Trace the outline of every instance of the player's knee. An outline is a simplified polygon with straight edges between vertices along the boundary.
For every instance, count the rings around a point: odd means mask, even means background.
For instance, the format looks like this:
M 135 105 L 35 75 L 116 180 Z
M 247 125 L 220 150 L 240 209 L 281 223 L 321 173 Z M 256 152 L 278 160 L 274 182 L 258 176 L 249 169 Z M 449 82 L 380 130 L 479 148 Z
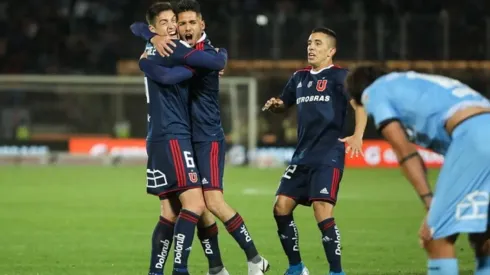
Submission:
M 426 251 L 430 259 L 452 258 L 456 257 L 455 256 L 454 244 L 456 240 L 458 235 L 454 235 L 449 237 L 427 241 L 424 244 L 424 248 Z
M 204 197 L 207 209 L 213 213 L 214 214 L 215 214 L 226 205 L 222 191 L 214 190 L 212 191 L 205 191 L 204 193 Z
M 312 204 L 316 219 L 319 221 L 325 220 L 325 219 L 333 217 L 333 213 L 334 205 L 329 202 L 323 201 L 314 201 Z
M 182 193 L 179 197 L 180 201 L 181 201 L 182 207 L 198 215 L 202 215 L 206 208 L 206 207 L 202 193 L 202 189 L 198 188 L 187 190 L 186 191 Z
M 294 209 L 296 205 L 296 202 L 292 199 L 291 198 L 280 195 L 276 197 L 276 199 L 273 210 L 274 215 L 279 216 L 283 216 L 291 214 Z

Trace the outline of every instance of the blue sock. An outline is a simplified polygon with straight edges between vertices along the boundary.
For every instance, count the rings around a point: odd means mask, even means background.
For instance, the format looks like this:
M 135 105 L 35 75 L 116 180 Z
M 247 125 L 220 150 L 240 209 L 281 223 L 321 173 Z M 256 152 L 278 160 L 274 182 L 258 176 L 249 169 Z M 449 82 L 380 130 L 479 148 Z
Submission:
M 335 222 L 334 218 L 328 218 L 317 224 L 322 234 L 322 240 L 324 251 L 330 266 L 330 272 L 335 274 L 336 273 L 342 273 L 341 260 L 341 254 L 340 233 L 338 228 Z
M 155 227 L 152 237 L 152 245 L 150 265 L 149 274 L 163 274 L 163 270 L 172 244 L 174 231 L 174 223 L 160 216 L 159 221 Z
M 191 251 L 195 230 L 200 216 L 186 209 L 182 209 L 177 220 L 174 231 L 175 247 L 174 252 L 174 264 L 173 273 L 174 275 L 181 274 L 188 274 L 188 259 Z
M 288 259 L 290 267 L 294 267 L 301 264 L 301 258 L 299 248 L 299 237 L 298 230 L 294 221 L 292 214 L 280 216 L 276 215 L 274 217 L 277 225 L 278 231 L 277 231 L 284 251 Z
M 253 261 L 259 256 L 258 252 L 241 216 L 237 212 L 234 216 L 224 223 L 227 230 L 232 236 L 244 251 L 246 255 L 248 261 Z
M 459 273 L 458 264 L 457 259 L 453 258 L 448 258 L 446 259 L 430 259 L 428 262 L 428 275 L 458 275 Z
M 475 275 L 486 275 L 490 274 L 490 256 L 486 256 L 484 257 L 480 257 L 476 259 L 476 266 Z
M 218 241 L 218 227 L 215 223 L 207 227 L 201 228 L 198 227 L 198 237 L 200 241 L 206 256 L 208 260 L 209 267 L 210 269 L 219 267 L 223 267 L 223 264 L 220 252 Z

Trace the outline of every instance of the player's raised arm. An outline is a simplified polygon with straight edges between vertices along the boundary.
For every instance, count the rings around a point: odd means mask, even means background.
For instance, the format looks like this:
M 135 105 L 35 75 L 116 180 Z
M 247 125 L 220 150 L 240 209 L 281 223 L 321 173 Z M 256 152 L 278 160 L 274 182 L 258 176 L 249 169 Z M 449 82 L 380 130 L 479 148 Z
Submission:
M 156 34 L 150 31 L 148 25 L 142 22 L 134 22 L 130 27 L 131 30 L 134 35 L 142 38 L 146 41 L 150 41 Z
M 165 85 L 174 85 L 185 80 L 189 79 L 193 76 L 193 72 L 190 68 L 182 66 L 178 66 L 171 68 L 167 68 L 159 65 L 150 60 L 145 58 L 140 58 L 139 65 L 140 69 L 144 72 L 146 76 L 155 81 Z
M 171 40 L 170 36 L 164 36 L 156 35 L 156 33 L 151 32 L 148 24 L 141 22 L 135 22 L 129 27 L 134 35 L 142 38 L 146 41 L 150 41 L 155 47 L 160 55 L 164 56 L 168 56 L 174 52 L 171 47 L 175 47 L 177 45 Z
M 415 146 L 407 139 L 406 134 L 399 121 L 395 120 L 392 120 L 381 129 L 382 134 L 393 147 L 405 176 L 411 183 L 424 203 L 426 209 L 429 209 L 432 199 L 432 192 L 427 180 L 426 170 L 425 165 Z

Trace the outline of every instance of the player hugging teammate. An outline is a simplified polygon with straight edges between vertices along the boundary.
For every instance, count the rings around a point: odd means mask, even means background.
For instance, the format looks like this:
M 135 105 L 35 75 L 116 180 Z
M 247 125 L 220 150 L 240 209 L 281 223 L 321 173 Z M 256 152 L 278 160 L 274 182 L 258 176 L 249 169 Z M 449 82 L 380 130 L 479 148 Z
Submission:
M 268 100 L 263 109 L 281 113 L 295 104 L 297 108 L 298 132 L 298 142 L 293 157 L 282 178 L 277 193 L 274 209 L 274 217 L 277 224 L 279 237 L 285 253 L 289 261 L 289 266 L 284 275 L 306 275 L 310 273 L 302 261 L 300 254 L 298 230 L 293 218 L 293 212 L 298 204 L 313 206 L 315 217 L 322 235 L 322 241 L 326 257 L 330 266 L 330 275 L 344 274 L 341 265 L 340 231 L 334 219 L 333 212 L 339 190 L 339 185 L 343 174 L 345 153 L 351 151 L 351 157 L 361 152 L 363 134 L 367 123 L 367 117 L 362 107 L 357 107 L 347 94 L 344 88 L 344 82 L 348 71 L 334 65 L 332 59 L 336 52 L 336 35 L 332 30 L 325 28 L 315 28 L 308 39 L 307 55 L 310 67 L 295 72 L 286 85 L 280 97 Z M 354 135 L 341 139 L 346 115 L 349 104 L 355 109 L 356 123 Z M 346 149 L 344 143 L 348 144 Z
M 228 231 L 243 250 L 246 256 L 249 275 L 263 275 L 269 268 L 268 261 L 259 254 L 241 216 L 225 202 L 223 195 L 223 182 L 225 147 L 224 134 L 221 124 L 219 105 L 219 72 L 224 68 L 226 60 L 226 51 L 214 49 L 204 30 L 205 24 L 200 11 L 199 3 L 193 0 L 182 0 L 177 4 L 175 13 L 169 3 L 157 3 L 152 5 L 147 14 L 148 27 L 145 23 L 136 23 L 131 26 L 133 33 L 149 41 L 146 52 L 140 61 L 140 67 L 147 77 L 147 92 L 149 107 L 149 129 L 147 141 L 148 161 L 148 193 L 160 196 L 162 204 L 162 213 L 153 235 L 153 244 L 150 271 L 151 275 L 163 275 L 163 267 L 174 236 L 175 240 L 175 256 L 173 274 L 189 274 L 187 262 L 191 247 L 194 231 L 197 223 L 199 238 L 209 263 L 209 275 L 229 275 L 222 262 L 218 242 L 218 230 L 214 217 L 218 217 L 225 225 Z M 179 219 L 176 215 L 180 210 Z

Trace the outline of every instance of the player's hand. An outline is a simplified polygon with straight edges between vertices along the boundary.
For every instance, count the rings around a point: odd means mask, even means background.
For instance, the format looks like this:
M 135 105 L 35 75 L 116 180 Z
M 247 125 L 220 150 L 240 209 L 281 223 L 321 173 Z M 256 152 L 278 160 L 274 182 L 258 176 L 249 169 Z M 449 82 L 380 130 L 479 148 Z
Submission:
M 223 76 L 224 74 L 224 69 L 220 71 L 219 72 L 219 77 Z
M 161 56 L 166 56 L 166 57 L 170 56 L 173 52 L 171 46 L 176 47 L 176 45 L 171 39 L 169 36 L 161 36 L 157 35 L 152 38 L 151 38 L 150 42 L 153 44 L 157 51 Z
M 262 111 L 270 110 L 272 111 L 277 108 L 283 107 L 284 106 L 284 102 L 281 99 L 273 97 L 272 98 L 268 100 L 265 104 L 262 109 Z
M 350 153 L 350 157 L 353 158 L 354 156 L 357 157 L 360 155 L 364 156 L 362 148 L 363 142 L 362 138 L 355 135 L 354 135 L 343 138 L 338 140 L 347 144 L 346 150 L 346 154 Z
M 429 227 L 427 223 L 427 215 L 426 215 L 423 220 L 422 224 L 419 230 L 419 243 L 422 248 L 425 248 L 428 242 L 432 240 L 432 235 Z
M 140 55 L 140 60 L 148 57 L 148 54 L 145 50 L 141 56 Z

